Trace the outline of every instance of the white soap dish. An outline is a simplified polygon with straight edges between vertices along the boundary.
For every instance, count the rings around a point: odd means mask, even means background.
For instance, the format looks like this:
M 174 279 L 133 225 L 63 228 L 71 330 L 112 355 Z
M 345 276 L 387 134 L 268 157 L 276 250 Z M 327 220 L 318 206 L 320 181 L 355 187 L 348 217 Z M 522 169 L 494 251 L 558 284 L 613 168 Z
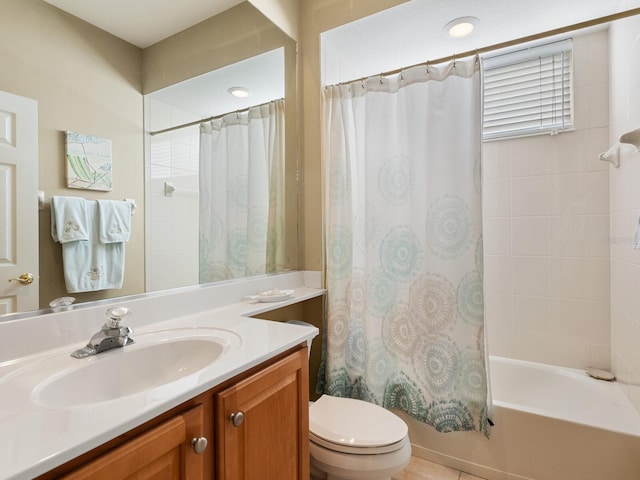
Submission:
M 608 381 L 614 381 L 616 377 L 612 372 L 605 370 L 593 368 L 586 369 L 587 376 L 588 375 L 596 379 Z
M 245 297 L 252 300 L 257 300 L 260 302 L 276 302 L 285 300 L 291 297 L 295 290 L 285 290 L 273 289 L 267 291 L 261 292 L 255 295 L 252 295 Z

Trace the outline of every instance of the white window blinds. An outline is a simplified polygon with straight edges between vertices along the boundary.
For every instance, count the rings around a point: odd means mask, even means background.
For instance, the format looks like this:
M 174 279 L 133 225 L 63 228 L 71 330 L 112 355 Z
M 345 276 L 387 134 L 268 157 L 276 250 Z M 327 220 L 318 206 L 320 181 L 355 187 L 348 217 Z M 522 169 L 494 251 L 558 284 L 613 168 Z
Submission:
M 572 39 L 562 41 L 517 51 L 484 59 L 484 107 L 483 138 L 488 139 L 567 130 L 573 126 L 572 111 Z

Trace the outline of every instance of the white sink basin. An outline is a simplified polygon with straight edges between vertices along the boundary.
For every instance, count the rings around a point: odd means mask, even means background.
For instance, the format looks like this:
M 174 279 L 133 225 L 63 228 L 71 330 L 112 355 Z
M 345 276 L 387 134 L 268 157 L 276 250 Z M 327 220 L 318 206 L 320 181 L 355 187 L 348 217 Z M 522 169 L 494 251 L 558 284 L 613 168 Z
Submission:
M 15 371 L 0 381 L 0 407 L 11 408 L 11 398 L 18 394 L 27 394 L 30 401 L 41 407 L 64 408 L 95 404 L 153 390 L 179 380 L 185 380 L 192 376 L 192 381 L 197 384 L 197 373 L 208 367 L 231 350 L 235 350 L 242 342 L 238 335 L 229 331 L 212 328 L 164 330 L 139 335 L 133 334 L 136 343 L 82 359 L 70 358 L 71 351 L 42 359 Z

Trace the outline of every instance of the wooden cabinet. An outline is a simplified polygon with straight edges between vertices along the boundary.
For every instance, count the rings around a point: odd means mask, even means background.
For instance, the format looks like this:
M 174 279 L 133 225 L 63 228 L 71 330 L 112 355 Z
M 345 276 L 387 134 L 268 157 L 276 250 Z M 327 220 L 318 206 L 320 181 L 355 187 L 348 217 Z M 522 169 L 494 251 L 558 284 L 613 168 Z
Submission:
M 203 438 L 204 417 L 203 406 L 199 404 L 186 412 L 175 416 L 146 432 L 130 440 L 66 475 L 60 478 L 67 480 L 106 480 L 132 478 L 139 479 L 202 479 L 204 472 L 204 452 L 196 453 L 192 445 L 192 439 Z
M 121 436 L 41 476 L 38 480 L 60 479 L 73 480 L 89 479 L 94 480 L 148 479 L 161 480 L 230 480 L 261 479 L 296 480 L 309 477 L 308 422 L 308 375 L 307 348 L 299 348 L 242 374 Z M 196 453 L 191 440 L 206 437 L 208 445 L 202 453 Z M 236 425 L 230 419 L 233 413 Z
M 308 413 L 308 385 L 307 350 L 303 349 L 286 357 L 215 395 L 216 413 L 216 436 L 217 480 L 262 480 L 266 479 L 293 480 L 309 478 Z

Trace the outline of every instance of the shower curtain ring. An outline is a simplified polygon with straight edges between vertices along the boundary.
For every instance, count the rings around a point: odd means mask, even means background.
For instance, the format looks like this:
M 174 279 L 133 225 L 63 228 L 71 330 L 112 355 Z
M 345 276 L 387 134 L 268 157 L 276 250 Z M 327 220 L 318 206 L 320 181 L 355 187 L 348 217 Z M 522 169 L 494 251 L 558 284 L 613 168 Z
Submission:
M 456 67 L 456 56 L 454 53 L 453 58 L 453 63 L 452 67 L 455 71 Z

